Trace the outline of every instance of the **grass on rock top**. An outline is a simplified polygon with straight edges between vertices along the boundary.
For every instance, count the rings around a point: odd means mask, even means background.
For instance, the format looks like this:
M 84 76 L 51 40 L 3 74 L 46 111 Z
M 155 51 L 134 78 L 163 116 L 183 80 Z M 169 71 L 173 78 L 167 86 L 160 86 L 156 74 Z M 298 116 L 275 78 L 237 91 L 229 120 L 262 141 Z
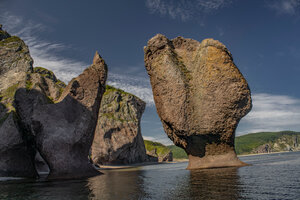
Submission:
M 166 146 L 160 143 L 146 140 L 144 140 L 144 143 L 147 151 L 152 151 L 156 149 L 157 155 L 159 156 L 163 156 L 170 152 L 170 149 Z
M 106 85 L 106 89 L 104 94 L 108 94 L 108 93 L 117 91 L 121 93 L 122 94 L 133 96 L 138 99 L 142 101 L 141 99 L 133 94 L 126 92 L 124 90 L 117 88 L 114 87 L 109 85 Z

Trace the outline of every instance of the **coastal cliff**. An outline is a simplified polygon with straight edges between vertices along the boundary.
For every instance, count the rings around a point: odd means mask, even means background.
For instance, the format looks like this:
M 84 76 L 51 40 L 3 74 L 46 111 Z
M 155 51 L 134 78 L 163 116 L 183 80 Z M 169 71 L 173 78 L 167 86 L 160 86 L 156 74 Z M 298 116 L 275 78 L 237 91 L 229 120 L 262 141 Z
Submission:
M 102 102 L 100 108 L 97 127 L 95 132 L 95 136 L 91 152 L 91 156 L 94 163 L 100 165 L 125 164 L 129 164 L 143 162 L 147 161 L 147 157 L 145 147 L 141 133 L 140 121 L 146 105 L 146 103 L 139 98 L 122 90 L 110 86 L 106 86 L 106 91 L 103 96 Z
M 92 143 L 97 122 L 100 104 L 105 88 L 105 84 L 107 76 L 107 67 L 100 55 L 96 52 L 91 66 L 86 69 L 77 77 L 72 79 L 67 86 L 61 81 L 50 71 L 41 67 L 33 68 L 33 61 L 30 56 L 28 48 L 22 40 L 15 36 L 11 36 L 0 27 L 0 65 L 0 135 L 1 139 L 0 146 L 0 176 L 32 177 L 36 177 L 37 173 L 35 163 L 36 155 L 40 155 L 40 162 L 46 162 L 50 170 L 50 174 L 47 178 L 75 178 L 91 176 L 95 175 L 99 173 L 88 160 L 89 151 Z

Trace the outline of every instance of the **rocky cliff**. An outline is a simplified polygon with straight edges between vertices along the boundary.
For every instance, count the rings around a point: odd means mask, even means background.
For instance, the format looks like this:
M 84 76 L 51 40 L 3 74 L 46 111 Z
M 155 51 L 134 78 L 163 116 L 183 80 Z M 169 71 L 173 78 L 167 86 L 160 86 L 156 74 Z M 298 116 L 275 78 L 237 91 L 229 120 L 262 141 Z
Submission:
M 33 69 L 32 65 L 33 61 L 29 53 L 28 47 L 26 45 L 20 38 L 16 36 L 12 36 L 2 29 L 2 25 L 0 25 L 0 67 L 1 65 L 0 72 L 0 93 L 10 88 L 14 87 L 21 82 L 23 82 L 26 77 L 28 72 L 31 73 Z
M 146 103 L 137 97 L 133 95 L 111 86 L 106 86 L 106 91 L 103 96 L 99 113 L 97 128 L 96 128 L 94 141 L 92 147 L 91 156 L 94 163 L 99 165 L 114 164 L 129 164 L 147 161 L 146 151 L 141 133 L 140 123 L 142 115 L 144 111 Z
M 24 130 L 33 138 L 37 149 L 48 165 L 50 170 L 49 178 L 75 178 L 92 176 L 99 173 L 88 160 L 89 151 L 93 141 L 101 99 L 105 89 L 105 83 L 107 75 L 107 67 L 104 61 L 96 51 L 93 61 L 93 64 L 77 77 L 71 80 L 62 93 L 58 103 L 51 103 L 47 102 L 46 96 L 39 91 L 33 89 L 29 91 L 25 89 L 19 89 L 15 95 L 15 100 L 16 110 L 20 117 L 20 121 Z
M 187 153 L 189 157 L 188 169 L 216 167 L 237 166 L 245 165 L 237 157 L 234 148 L 234 144 L 235 130 L 238 124 L 239 120 L 249 112 L 252 106 L 250 90 L 246 81 L 234 63 L 232 56 L 228 49 L 221 42 L 211 39 L 203 40 L 201 43 L 195 40 L 178 37 L 171 40 L 160 34 L 159 34 L 149 40 L 147 46 L 144 48 L 146 69 L 150 78 L 153 93 L 156 107 L 159 116 L 161 120 L 165 131 L 174 144 L 183 148 Z
M 10 176 L 33 177 L 37 176 L 37 173 L 34 167 L 33 158 L 35 153 L 29 141 L 21 130 L 17 120 L 18 116 L 13 105 L 14 96 L 17 89 L 26 86 L 26 82 L 27 74 L 32 72 L 33 68 L 32 66 L 33 62 L 32 58 L 30 57 L 28 48 L 22 40 L 16 36 L 12 36 L 2 29 L 2 25 L 0 25 L 0 138 L 1 136 L 0 145 L 0 176 Z
M 39 67 L 33 69 L 32 65 L 33 61 L 29 54 L 28 48 L 21 39 L 15 36 L 11 36 L 3 30 L 1 25 L 0 36 L 0 62 L 0 135 L 1 139 L 0 146 L 0 176 L 12 176 L 33 177 L 38 176 L 34 165 L 37 151 L 50 168 L 50 174 L 49 178 L 71 178 L 84 177 L 98 174 L 88 159 L 89 152 L 94 136 L 94 132 L 96 127 L 101 99 L 105 88 L 105 83 L 107 75 L 107 67 L 104 61 L 97 52 L 94 57 L 93 64 L 80 75 L 72 80 L 67 86 L 62 82 L 56 78 L 52 71 Z

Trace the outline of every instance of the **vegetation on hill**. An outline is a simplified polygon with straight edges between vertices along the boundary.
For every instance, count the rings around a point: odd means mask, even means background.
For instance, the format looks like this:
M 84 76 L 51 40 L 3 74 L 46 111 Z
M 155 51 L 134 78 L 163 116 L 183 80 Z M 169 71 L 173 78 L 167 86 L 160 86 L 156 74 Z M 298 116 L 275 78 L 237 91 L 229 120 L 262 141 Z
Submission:
M 166 146 L 158 142 L 148 141 L 150 140 L 144 140 L 145 146 L 147 151 L 154 151 L 152 150 L 156 149 L 158 156 L 162 156 L 165 155 L 171 151 L 172 151 L 173 155 L 173 159 L 186 159 L 188 158 L 187 155 L 183 149 L 174 145 L 172 145 Z
M 144 142 L 146 150 L 150 152 L 156 149 L 156 152 L 158 156 L 163 156 L 170 152 L 170 149 L 166 146 L 158 142 L 148 141 L 150 140 L 144 140 Z
M 300 132 L 286 131 L 282 131 L 278 132 L 263 132 L 253 133 L 241 136 L 236 137 L 235 142 L 235 146 L 237 154 L 263 153 L 265 149 L 269 152 L 287 151 L 290 150 L 299 150 L 298 137 L 300 140 Z
M 176 159 L 188 159 L 188 157 L 185 151 L 183 151 L 185 150 L 181 148 L 176 146 L 177 145 L 169 145 L 171 146 L 167 146 L 172 152 L 173 154 L 173 158 Z
M 235 147 L 237 155 L 242 155 L 256 153 L 263 153 L 285 151 L 300 151 L 300 132 L 288 131 L 282 131 L 278 132 L 265 132 L 251 133 L 246 135 L 235 137 Z M 166 146 L 158 142 L 154 142 L 145 140 L 144 142 L 146 147 L 147 151 L 151 151 L 156 148 L 159 155 L 165 154 L 169 151 L 172 151 L 174 159 L 187 159 L 188 157 L 185 151 L 181 148 L 173 145 Z

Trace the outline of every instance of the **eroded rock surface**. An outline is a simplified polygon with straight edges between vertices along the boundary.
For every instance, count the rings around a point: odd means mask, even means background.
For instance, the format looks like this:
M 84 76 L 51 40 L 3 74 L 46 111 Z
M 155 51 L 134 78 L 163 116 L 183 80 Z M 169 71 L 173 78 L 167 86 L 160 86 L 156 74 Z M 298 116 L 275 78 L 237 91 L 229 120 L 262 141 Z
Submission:
M 0 83 L 0 92 L 5 90 L 10 87 L 25 79 L 28 72 L 32 72 L 33 68 L 32 67 L 33 61 L 29 53 L 28 47 L 25 44 L 20 38 L 16 36 L 12 36 L 2 29 L 2 27 L 0 24 L 0 78 L 1 76 Z
M 237 157 L 235 152 L 234 145 L 235 130 L 240 119 L 248 113 L 251 109 L 251 94 L 247 82 L 233 62 L 232 55 L 224 45 L 218 41 L 211 39 L 205 39 L 201 43 L 195 40 L 178 37 L 171 41 L 160 33 L 148 41 L 147 47 L 144 48 L 145 56 L 145 64 L 151 83 L 155 102 L 158 114 L 162 122 L 165 131 L 170 139 L 178 146 L 183 147 L 189 156 L 189 162 L 188 169 L 217 167 L 236 166 L 245 165 Z
M 147 159 L 145 147 L 141 133 L 140 122 L 146 103 L 137 97 L 123 91 L 107 85 L 106 91 L 103 96 L 99 113 L 98 123 L 96 128 L 94 142 L 93 142 L 91 155 L 94 163 L 99 165 L 116 164 L 128 164 L 142 162 L 146 161 Z
M 16 109 L 19 114 L 24 127 L 32 134 L 35 139 L 36 146 L 42 157 L 48 164 L 50 171 L 49 178 L 74 178 L 91 176 L 99 173 L 89 161 L 88 157 L 90 148 L 94 137 L 94 133 L 96 126 L 101 99 L 105 89 L 105 83 L 107 75 L 107 67 L 104 61 L 96 51 L 92 65 L 86 69 L 83 73 L 76 78 L 72 79 L 62 93 L 58 103 L 53 104 L 49 103 L 49 99 L 40 91 L 34 89 L 28 90 L 24 89 L 20 89 L 16 92 L 15 99 Z
M 37 174 L 33 164 L 34 149 L 32 147 L 25 134 L 20 129 L 18 124 L 17 115 L 13 106 L 14 94 L 18 88 L 25 85 L 27 74 L 32 72 L 32 58 L 30 57 L 28 48 L 22 40 L 16 36 L 12 36 L 2 29 L 2 25 L 0 25 L 0 139 L 0 176 L 27 177 L 36 177 Z

